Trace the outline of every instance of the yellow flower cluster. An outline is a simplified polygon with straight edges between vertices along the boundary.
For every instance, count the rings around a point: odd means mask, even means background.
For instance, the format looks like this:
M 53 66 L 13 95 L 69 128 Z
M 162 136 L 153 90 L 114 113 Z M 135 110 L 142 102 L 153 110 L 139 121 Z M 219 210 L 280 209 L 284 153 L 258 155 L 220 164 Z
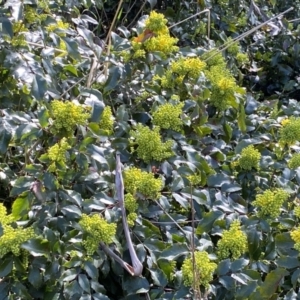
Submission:
M 242 53 L 240 52 L 236 55 L 236 59 L 239 66 L 249 64 L 250 61 L 248 55 L 246 53 Z
M 297 154 L 294 154 L 290 160 L 289 159 L 288 165 L 290 169 L 295 169 L 299 167 L 300 167 L 300 153 L 295 153 Z
M 134 197 L 131 193 L 127 193 L 125 196 L 125 207 L 127 211 L 131 213 L 131 212 L 135 212 L 138 207 L 138 205 L 135 198 Z
M 261 216 L 272 218 L 274 218 L 278 217 L 280 213 L 280 209 L 283 203 L 287 200 L 289 196 L 288 192 L 287 192 L 282 189 L 277 189 L 273 191 L 269 190 L 263 191 L 265 192 L 256 196 L 256 199 L 252 204 L 260 209 L 259 214 Z
M 177 52 L 179 48 L 177 46 L 173 46 L 178 42 L 178 39 L 172 37 L 168 34 L 164 35 L 158 35 L 153 37 L 149 39 L 144 42 L 144 45 L 147 51 L 150 52 L 159 51 L 164 54 L 163 56 L 165 57 L 173 52 Z
M 167 20 L 164 16 L 163 14 L 158 13 L 154 11 L 153 10 L 150 14 L 148 19 L 146 20 L 145 25 L 146 29 L 150 30 L 154 33 L 158 35 L 166 34 L 168 33 L 168 29 L 166 25 L 167 24 Z
M 26 22 L 30 24 L 35 23 L 40 23 L 41 21 L 45 21 L 47 17 L 47 14 L 43 13 L 38 13 L 37 9 L 27 5 L 28 6 L 25 6 L 24 14 L 24 18 Z
M 116 232 L 116 224 L 112 223 L 110 224 L 105 220 L 98 214 L 93 214 L 95 215 L 90 216 L 83 214 L 79 223 L 83 229 L 84 235 L 83 242 L 82 242 L 84 246 L 87 251 L 87 255 L 92 255 L 98 248 L 100 242 L 111 243 Z
M 154 174 L 142 171 L 136 168 L 129 168 L 124 171 L 124 183 L 126 191 L 132 195 L 138 193 L 148 198 L 153 199 L 158 199 L 160 196 L 160 192 L 163 186 L 163 182 L 162 182 L 161 178 L 154 178 Z
M 138 205 L 136 201 L 136 200 L 132 194 L 129 193 L 125 195 L 125 206 L 126 210 L 130 213 L 127 216 L 127 222 L 130 227 L 134 226 L 134 223 L 137 218 L 137 214 L 135 213 L 136 209 L 137 211 Z
M 25 37 L 25 32 L 29 31 L 21 21 L 18 22 L 14 22 L 13 25 L 13 29 L 14 35 L 12 39 L 11 40 L 11 44 L 16 47 L 23 46 L 27 46 L 27 43 Z M 5 40 L 9 41 L 8 40 L 8 36 L 5 36 Z
M 240 47 L 238 43 L 239 42 L 236 42 L 232 43 L 233 39 L 230 37 L 229 37 L 226 42 L 226 45 L 231 44 L 227 49 L 227 52 L 232 55 L 236 56 L 240 51 Z
M 168 88 L 172 88 L 177 85 L 182 85 L 184 78 L 197 79 L 205 68 L 206 67 L 206 63 L 198 58 L 194 57 L 188 57 L 186 58 L 180 58 L 179 60 L 175 61 L 171 64 L 170 69 L 166 71 L 164 76 L 160 77 L 161 76 L 154 76 L 153 80 L 160 80 L 163 87 Z
M 300 140 L 300 118 L 292 117 L 283 121 L 282 122 L 282 126 L 280 130 L 280 137 L 279 141 L 281 145 L 289 145 L 289 146 L 294 144 L 298 141 Z
M 299 218 L 300 218 L 300 206 L 298 206 L 294 208 L 294 215 Z
M 15 228 L 9 225 L 3 225 L 3 234 L 0 238 L 0 258 L 1 258 L 6 254 L 10 252 L 12 252 L 15 256 L 19 256 L 21 253 L 21 247 L 20 247 L 22 244 L 35 236 L 33 228 L 29 227 L 30 228 L 21 228 L 19 227 Z
M 170 129 L 176 131 L 181 131 L 183 125 L 183 121 L 180 118 L 184 104 L 183 102 L 176 105 L 169 103 L 161 105 L 158 108 L 153 114 L 153 124 L 158 126 L 161 128 L 166 129 Z
M 193 263 L 192 258 L 188 258 L 184 260 L 182 267 L 182 271 L 183 281 L 185 286 L 193 286 L 194 280 L 194 274 L 195 272 L 195 276 L 198 276 L 195 281 L 198 286 L 203 285 L 201 286 L 207 287 L 209 286 L 209 282 L 212 280 L 214 272 L 218 265 L 210 261 L 209 257 L 207 252 L 203 251 L 204 252 L 198 252 L 198 251 L 194 253 L 195 257 L 195 271 L 194 273 L 193 270 Z M 198 287 L 194 287 L 192 288 L 196 288 Z
M 21 253 L 21 246 L 22 244 L 35 236 L 34 231 L 32 227 L 26 228 L 12 226 L 9 224 L 16 220 L 12 215 L 7 215 L 6 209 L 2 203 L 0 205 L 0 223 L 3 229 L 3 233 L 0 238 L 0 258 L 1 258 L 8 253 L 11 252 L 16 256 L 19 256 Z
M 102 130 L 108 135 L 112 134 L 113 130 L 114 119 L 112 113 L 111 108 L 107 106 L 106 106 L 103 111 L 101 117 L 100 123 L 99 125 L 101 130 Z
M 141 34 L 141 40 L 136 38 L 132 41 L 132 45 L 135 53 L 133 57 L 140 57 L 145 55 L 145 51 L 152 52 L 156 51 L 160 51 L 163 55 L 165 57 L 171 53 L 178 51 L 179 48 L 175 45 L 179 40 L 170 36 L 169 31 L 166 25 L 167 21 L 163 14 L 158 13 L 154 11 L 152 11 L 149 16 L 145 23 L 145 28 L 144 33 Z M 146 37 L 148 33 L 149 37 Z
M 197 173 L 187 176 L 187 178 L 192 186 L 197 186 L 195 185 L 201 184 L 201 175 L 200 173 Z
M 72 102 L 67 101 L 65 102 L 57 100 L 51 101 L 52 116 L 54 120 L 52 130 L 54 134 L 60 133 L 70 136 L 73 132 L 76 125 L 82 125 L 86 124 L 87 120 L 90 116 L 90 113 L 86 113 L 86 108 L 81 105 L 78 105 Z
M 65 168 L 66 165 L 65 164 L 67 160 L 66 155 L 66 151 L 71 148 L 66 139 L 67 138 L 62 138 L 62 140 L 58 143 L 48 149 L 47 154 L 48 154 L 48 158 L 52 161 L 51 165 L 49 167 L 49 171 L 51 172 L 55 172 L 56 168 L 56 163 L 60 164 L 61 167 Z
M 137 154 L 139 158 L 143 160 L 147 163 L 152 160 L 161 161 L 174 155 L 172 149 L 173 145 L 173 141 L 169 140 L 163 143 L 161 140 L 160 128 L 157 126 L 152 129 L 148 127 L 141 124 L 136 125 L 136 130 L 131 130 L 130 135 L 134 138 L 137 145 Z
M 61 32 L 57 31 L 56 33 L 60 36 L 62 37 L 66 36 L 66 33 L 62 31 L 65 30 L 69 28 L 69 23 L 65 23 L 61 20 L 58 20 L 54 23 L 49 24 L 51 25 L 46 26 L 46 30 L 49 32 L 52 32 L 57 30 L 61 30 Z
M 198 58 L 199 57 L 188 57 L 186 58 L 181 58 L 171 64 L 171 68 L 172 72 L 180 75 L 185 76 L 187 75 L 194 79 L 197 79 L 205 68 L 206 67 L 206 63 Z
M 212 49 L 212 50 L 205 52 L 201 57 L 202 60 L 207 64 L 208 68 L 210 68 L 214 66 L 222 67 L 223 69 L 226 68 L 226 62 L 221 52 L 220 52 L 216 49 Z
M 257 169 L 259 168 L 259 164 L 261 157 L 261 156 L 260 152 L 256 149 L 255 149 L 253 145 L 250 145 L 248 146 L 242 150 L 241 155 L 241 156 L 238 161 L 238 165 L 243 169 L 246 170 L 250 170 L 253 168 Z
M 241 230 L 240 225 L 240 221 L 236 220 L 231 223 L 229 230 L 225 230 L 223 233 L 222 237 L 218 242 L 217 247 L 218 245 L 218 255 L 221 259 L 225 259 L 230 257 L 230 255 L 232 259 L 236 259 L 238 258 L 246 252 L 247 248 L 247 237 L 245 233 Z
M 299 251 L 300 251 L 300 227 L 297 228 L 292 231 L 291 232 L 290 234 L 292 239 L 295 243 L 294 248 Z
M 132 212 L 128 214 L 127 218 L 127 222 L 129 227 L 133 227 L 137 218 L 137 214 L 134 212 Z
M 225 110 L 229 107 L 237 107 L 238 105 L 236 102 L 235 93 L 244 94 L 245 90 L 237 85 L 235 80 L 231 73 L 224 66 L 220 65 L 216 65 L 211 67 L 206 73 L 207 77 L 210 81 L 212 85 L 210 101 L 215 107 L 221 111 Z

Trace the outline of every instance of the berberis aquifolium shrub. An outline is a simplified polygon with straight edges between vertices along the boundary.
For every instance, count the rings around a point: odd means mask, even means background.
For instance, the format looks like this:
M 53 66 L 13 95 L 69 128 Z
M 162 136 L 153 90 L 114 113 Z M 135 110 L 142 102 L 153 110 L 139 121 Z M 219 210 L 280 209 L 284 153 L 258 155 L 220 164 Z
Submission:
M 294 69 L 288 65 L 297 52 L 297 26 L 282 17 L 279 34 L 272 34 L 276 22 L 269 28 L 261 27 L 238 43 L 233 41 L 237 36 L 288 8 L 290 4 L 240 1 L 236 4 L 229 1 L 170 2 L 90 1 L 7 1 L 0 6 L 0 89 L 0 299 L 9 299 L 277 299 L 297 299 L 298 293 L 300 234 L 299 170 L 300 106 L 289 94 L 297 90 L 297 62 Z M 124 200 L 133 246 L 143 267 L 142 276 L 131 276 L 118 262 L 117 256 L 131 266 L 130 246 L 125 238 L 120 205 L 115 184 L 116 151 L 120 151 L 123 164 Z M 270 99 L 264 99 L 272 89 L 268 84 L 259 91 L 259 84 L 263 84 L 265 72 L 272 74 L 273 62 L 280 61 L 274 80 L 283 91 L 276 90 Z M 197 17 L 183 19 L 210 6 L 210 12 L 205 11 Z M 299 10 L 286 18 L 297 19 Z M 262 78 L 252 86 L 252 76 Z M 219 51 L 224 44 L 229 46 Z

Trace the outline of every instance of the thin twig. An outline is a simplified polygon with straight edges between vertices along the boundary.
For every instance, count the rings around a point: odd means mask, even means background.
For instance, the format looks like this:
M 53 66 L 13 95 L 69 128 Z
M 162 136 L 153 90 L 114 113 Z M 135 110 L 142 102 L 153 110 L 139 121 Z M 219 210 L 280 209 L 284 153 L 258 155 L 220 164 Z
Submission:
M 146 6 L 147 1 L 144 1 L 143 5 L 142 5 L 134 18 L 131 22 L 127 27 L 130 28 L 131 26 L 136 20 L 144 8 L 145 4 Z
M 164 209 L 157 200 L 154 200 L 156 203 L 164 212 L 174 223 L 183 234 L 186 235 L 186 233 L 185 232 L 170 214 L 164 210 Z
M 239 41 L 249 35 L 253 33 L 262 27 L 275 19 L 280 17 L 294 9 L 295 8 L 291 7 L 290 8 L 283 12 L 279 14 L 260 24 L 244 33 L 233 39 L 233 40 L 222 45 L 217 51 L 207 58 L 204 60 L 206 61 L 212 58 L 218 54 L 219 53 L 225 50 L 236 42 Z
M 192 224 L 192 229 L 191 242 L 190 240 L 191 246 L 192 257 L 193 271 L 193 288 L 196 299 L 201 299 L 201 293 L 200 288 L 198 283 L 197 285 L 198 279 L 199 278 L 200 278 L 198 269 L 196 265 L 195 254 L 195 245 L 194 241 L 195 231 L 195 225 L 194 221 L 195 213 L 193 200 L 192 195 L 192 186 L 189 187 L 191 188 L 190 195 L 191 214 Z
M 206 9 L 193 15 L 187 18 L 172 25 L 167 28 L 170 29 L 182 23 L 187 21 L 188 20 L 197 16 L 203 13 L 208 12 L 210 13 L 210 10 L 208 9 Z

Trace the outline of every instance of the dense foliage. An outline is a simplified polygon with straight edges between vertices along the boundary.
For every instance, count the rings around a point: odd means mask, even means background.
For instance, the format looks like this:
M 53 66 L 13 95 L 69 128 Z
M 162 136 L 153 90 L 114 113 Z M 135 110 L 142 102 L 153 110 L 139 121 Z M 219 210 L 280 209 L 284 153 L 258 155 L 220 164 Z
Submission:
M 299 1 L 228 1 L 224 0 L 198 1 L 90 1 L 6 0 L 0 8 L 0 299 L 251 299 L 297 299 L 299 295 L 300 259 L 300 203 L 298 192 L 300 181 L 300 106 L 297 101 L 299 96 Z M 135 250 L 143 268 L 142 276 L 132 276 L 108 253 L 108 249 L 131 265 L 129 247 L 124 235 L 120 202 L 116 196 L 115 171 L 117 150 L 121 155 L 125 192 L 125 208 Z

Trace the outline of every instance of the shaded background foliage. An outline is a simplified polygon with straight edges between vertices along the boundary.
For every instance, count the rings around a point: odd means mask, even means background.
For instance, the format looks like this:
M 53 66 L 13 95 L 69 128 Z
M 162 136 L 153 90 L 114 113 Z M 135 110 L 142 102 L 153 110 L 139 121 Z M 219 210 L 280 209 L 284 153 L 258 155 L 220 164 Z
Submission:
M 299 151 L 297 140 L 289 146 L 281 144 L 283 121 L 290 116 L 299 116 L 298 93 L 298 25 L 299 1 L 271 2 L 259 1 L 254 3 L 260 10 L 261 16 L 249 1 L 146 1 L 123 1 L 115 23 L 111 23 L 119 3 L 112 1 L 101 2 L 51 1 L 9 1 L 1 2 L 0 107 L 0 193 L 1 201 L 12 215 L 11 228 L 34 228 L 35 236 L 22 244 L 22 251 L 18 256 L 10 250 L 0 258 L 0 299 L 182 299 L 194 297 L 196 292 L 183 284 L 182 265 L 194 250 L 208 252 L 211 260 L 218 265 L 208 288 L 201 286 L 202 295 L 208 292 L 210 299 L 296 299 L 298 295 L 299 259 L 289 232 L 299 226 L 298 200 L 299 168 L 288 165 L 293 153 Z M 106 257 L 101 247 L 90 257 L 82 243 L 85 234 L 79 224 L 82 214 L 100 213 L 108 222 L 117 224 L 114 251 L 131 263 L 120 220 L 121 216 L 115 193 L 114 174 L 116 150 L 121 150 L 123 165 L 136 167 L 164 180 L 161 195 L 157 200 L 137 195 L 137 219 L 131 230 L 137 254 L 144 266 L 143 277 L 131 277 L 116 262 Z M 170 87 L 153 81 L 155 74 L 161 78 L 180 57 L 195 56 L 205 60 L 205 52 L 220 46 L 264 21 L 265 15 L 271 17 L 291 7 L 295 9 L 273 24 L 281 30 L 274 32 L 274 27 L 266 26 L 241 40 L 238 52 L 246 53 L 249 60 L 238 63 L 236 49 L 229 48 L 223 51 L 227 69 L 232 72 L 238 85 L 244 87 L 247 93 L 236 91 L 230 106 L 223 111 L 209 101 L 214 87 L 213 79 L 208 80 L 212 58 L 196 79 L 187 74 L 179 84 Z M 172 140 L 174 155 L 161 161 L 146 162 L 139 157 L 132 133 L 138 123 L 152 127 L 154 111 L 165 104 L 179 99 L 184 102 L 181 115 L 182 130 L 161 129 L 163 141 Z M 143 33 L 146 16 L 153 10 L 163 13 L 167 17 L 171 36 L 178 39 L 179 50 L 165 57 L 157 51 L 135 58 L 131 39 Z M 247 250 L 238 257 L 219 258 L 219 243 L 234 220 L 241 221 L 241 230 L 247 237 Z M 291 194 L 272 219 L 260 215 L 260 208 L 252 203 L 264 190 L 282 188 Z M 66 123 L 71 133 L 52 131 L 58 117 L 52 105 L 54 99 L 79 103 L 90 116 L 81 122 L 81 112 L 74 110 L 71 116 L 78 124 Z M 248 145 L 253 145 L 261 155 L 249 170 L 242 168 L 239 160 Z M 51 156 L 64 135 L 70 148 L 62 151 L 63 160 L 56 160 Z M 89 81 L 93 56 L 99 59 L 94 82 Z M 210 22 L 206 13 L 179 24 L 175 24 L 206 8 L 210 8 Z M 36 197 L 30 188 L 39 181 L 43 187 L 41 197 Z M 4 242 L 7 217 L 1 214 L 0 236 Z M 111 47 L 102 47 L 109 33 L 111 33 Z M 114 123 L 111 129 L 110 116 L 104 108 L 111 108 Z M 54 171 L 48 168 L 54 162 Z

